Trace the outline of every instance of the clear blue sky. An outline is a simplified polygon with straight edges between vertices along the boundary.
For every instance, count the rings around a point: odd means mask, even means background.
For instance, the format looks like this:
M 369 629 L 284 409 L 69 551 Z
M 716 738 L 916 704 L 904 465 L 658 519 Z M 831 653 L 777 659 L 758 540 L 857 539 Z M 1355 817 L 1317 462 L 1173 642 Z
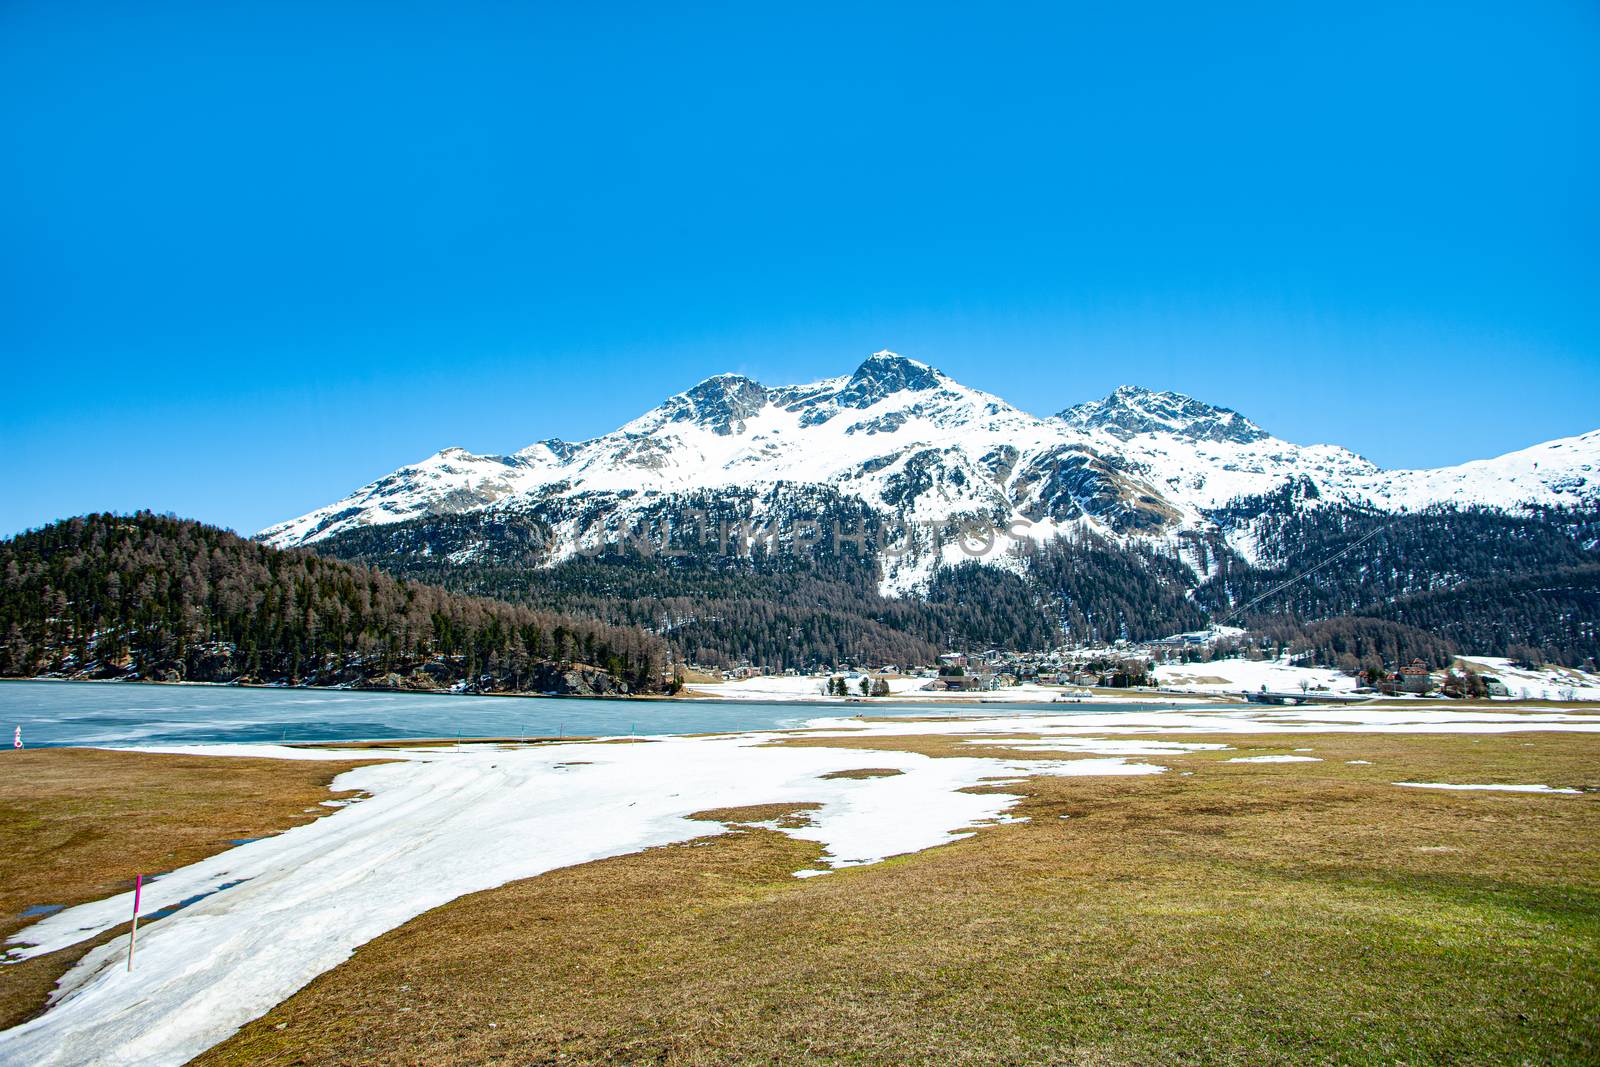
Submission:
M 1043 415 L 1130 381 L 1234 406 L 1289 440 L 1345 443 L 1386 466 L 1444 465 L 1600 427 L 1600 7 L 1593 2 L 1419 5 L 969 4 L 729 5 L 681 15 L 674 5 L 9 3 L 0 6 L 0 349 L 4 362 L 2 533 L 85 510 L 154 507 L 253 532 L 450 444 L 488 452 L 600 434 L 708 375 L 733 369 L 777 384 L 844 372 L 873 350 L 890 346 Z

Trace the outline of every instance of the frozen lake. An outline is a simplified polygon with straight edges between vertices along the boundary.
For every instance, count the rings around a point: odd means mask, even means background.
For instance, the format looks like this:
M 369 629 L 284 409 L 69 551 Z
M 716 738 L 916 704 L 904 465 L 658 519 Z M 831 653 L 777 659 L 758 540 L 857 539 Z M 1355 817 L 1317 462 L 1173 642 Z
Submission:
M 763 703 L 677 700 L 647 701 L 465 696 L 345 691 L 46 681 L 0 681 L 0 729 L 7 735 L 20 724 L 26 746 L 369 740 L 415 738 L 577 735 L 677 734 L 791 727 L 820 716 L 874 712 L 899 715 L 979 713 L 979 709 L 897 704 L 883 706 Z M 1061 708 L 984 706 L 980 712 L 987 717 Z M 1083 705 L 1084 711 L 1142 710 L 1155 704 Z

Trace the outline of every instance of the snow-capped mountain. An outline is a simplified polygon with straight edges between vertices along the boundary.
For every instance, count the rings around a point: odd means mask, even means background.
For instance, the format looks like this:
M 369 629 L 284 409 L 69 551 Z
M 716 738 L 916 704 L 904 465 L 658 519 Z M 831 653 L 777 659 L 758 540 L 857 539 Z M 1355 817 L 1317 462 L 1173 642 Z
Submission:
M 1600 431 L 1461 466 L 1425 471 L 1385 471 L 1347 449 L 1331 445 L 1302 446 L 1277 439 L 1241 414 L 1182 395 L 1124 386 L 1102 400 L 1080 404 L 1051 417 L 1036 417 L 920 362 L 885 351 L 870 356 L 851 374 L 802 385 L 772 387 L 730 373 L 709 378 L 605 436 L 584 442 L 540 441 L 511 456 L 477 455 L 452 447 L 358 489 L 344 499 L 261 532 L 260 539 L 277 547 L 304 545 L 364 527 L 466 512 L 516 512 L 536 508 L 555 519 L 551 562 L 614 535 L 631 514 L 691 495 L 738 494 L 758 520 L 796 486 L 819 487 L 903 524 L 970 520 L 1004 530 L 998 548 L 1020 537 L 1048 538 L 1076 526 L 1124 539 L 1164 540 L 1208 525 L 1216 508 L 1297 485 L 1300 499 L 1400 510 L 1447 502 L 1498 507 L 1575 504 L 1600 499 Z M 943 560 L 959 558 L 950 545 L 923 544 L 887 569 L 885 592 L 912 590 Z

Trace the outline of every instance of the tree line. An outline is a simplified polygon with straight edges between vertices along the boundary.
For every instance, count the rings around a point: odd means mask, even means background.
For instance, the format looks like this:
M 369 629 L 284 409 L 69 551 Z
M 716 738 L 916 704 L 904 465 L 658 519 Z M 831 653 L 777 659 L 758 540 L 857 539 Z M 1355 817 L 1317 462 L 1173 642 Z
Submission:
M 582 667 L 602 689 L 641 691 L 659 687 L 667 649 L 661 639 L 636 628 L 451 592 L 305 551 L 279 551 L 196 522 L 141 512 L 131 515 L 98 514 L 65 520 L 0 543 L 0 672 L 11 677 L 50 674 L 189 680 L 334 684 L 389 683 L 420 687 L 459 685 L 480 691 L 561 688 L 560 672 Z

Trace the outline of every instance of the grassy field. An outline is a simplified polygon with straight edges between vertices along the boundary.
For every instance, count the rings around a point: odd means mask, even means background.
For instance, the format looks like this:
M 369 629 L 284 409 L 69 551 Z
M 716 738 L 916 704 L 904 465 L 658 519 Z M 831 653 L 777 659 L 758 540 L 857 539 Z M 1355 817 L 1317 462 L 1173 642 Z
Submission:
M 0 939 L 8 938 L 32 920 L 21 915 L 29 907 L 82 903 L 131 889 L 135 873 L 154 874 L 189 864 L 230 847 L 230 841 L 271 835 L 330 812 L 318 804 L 333 796 L 327 785 L 337 773 L 371 760 L 337 763 L 158 755 L 83 749 L 33 749 L 0 755 Z M 56 980 L 98 940 L 0 969 L 0 1030 L 39 1012 Z
M 1495 736 L 1379 735 L 1220 737 L 1237 750 L 1159 759 L 1173 771 L 1152 777 L 1034 779 L 1021 788 L 1027 823 L 993 827 L 947 847 L 803 881 L 790 874 L 817 861 L 815 847 L 760 827 L 576 867 L 458 899 L 366 945 L 349 960 L 195 1062 L 205 1065 L 281 1064 L 834 1063 L 862 1064 L 1383 1063 L 1600 1063 L 1600 795 L 1540 796 L 1399 789 L 1396 780 L 1600 786 L 1600 736 L 1527 733 Z M 839 737 L 800 743 L 976 755 L 1008 751 L 939 739 Z M 734 824 L 805 818 L 805 805 L 761 805 L 699 814 Z M 1305 748 L 1323 763 L 1237 764 L 1227 758 Z

